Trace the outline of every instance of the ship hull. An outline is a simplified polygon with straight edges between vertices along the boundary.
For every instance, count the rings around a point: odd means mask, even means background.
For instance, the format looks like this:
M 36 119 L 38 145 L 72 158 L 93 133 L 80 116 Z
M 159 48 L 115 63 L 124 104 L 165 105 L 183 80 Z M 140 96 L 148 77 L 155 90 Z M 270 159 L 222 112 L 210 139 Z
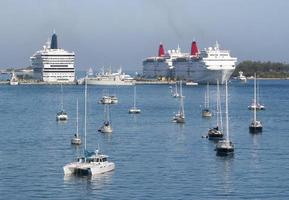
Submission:
M 108 81 L 100 80 L 92 78 L 88 78 L 87 80 L 87 84 L 90 85 L 102 85 L 106 86 L 104 85 L 120 86 L 128 86 L 136 84 L 132 81 Z

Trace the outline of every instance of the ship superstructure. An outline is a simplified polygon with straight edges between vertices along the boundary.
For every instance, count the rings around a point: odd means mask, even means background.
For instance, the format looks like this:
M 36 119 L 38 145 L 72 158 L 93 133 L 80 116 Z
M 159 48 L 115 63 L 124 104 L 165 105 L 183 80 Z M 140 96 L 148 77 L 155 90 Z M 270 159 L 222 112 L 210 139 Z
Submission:
M 191 47 L 191 53 L 182 53 L 179 47 L 175 50 L 168 50 L 166 54 L 162 43 L 159 47 L 159 52 L 158 56 L 146 58 L 143 62 L 143 74 L 145 78 L 149 78 L 166 77 L 173 78 L 201 83 L 207 83 L 216 84 L 217 80 L 223 84 L 227 80 L 228 80 L 235 69 L 237 58 L 230 56 L 229 50 L 221 50 L 217 41 L 214 47 L 205 48 L 205 49 L 199 52 L 196 41 L 193 41 Z
M 51 42 L 47 42 L 43 47 L 43 49 L 38 51 L 30 58 L 32 67 L 34 71 L 34 77 L 39 80 L 50 83 L 71 83 L 75 81 L 75 75 L 74 60 L 75 56 L 74 52 L 69 52 L 63 49 L 58 48 L 57 41 L 57 36 L 54 32 L 51 39 Z

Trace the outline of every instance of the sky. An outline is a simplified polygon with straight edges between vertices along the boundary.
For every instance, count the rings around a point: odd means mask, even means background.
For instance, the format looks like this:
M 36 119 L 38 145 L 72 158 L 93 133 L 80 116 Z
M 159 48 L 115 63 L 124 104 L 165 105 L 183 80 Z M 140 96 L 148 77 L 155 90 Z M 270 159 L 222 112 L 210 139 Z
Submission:
M 179 45 L 183 52 L 189 52 L 192 40 L 196 40 L 200 49 L 214 45 L 217 40 L 221 48 L 230 50 L 232 56 L 237 57 L 239 62 L 245 60 L 268 61 L 289 63 L 289 11 L 289 0 L 284 0 L 101 0 L 0 0 L 0 52 L 0 68 L 15 67 L 28 67 L 30 63 L 30 56 L 44 45 L 55 29 L 58 39 L 59 46 L 65 50 L 74 51 L 76 55 L 76 69 L 81 70 L 86 70 L 91 67 L 98 70 L 104 66 L 110 66 L 115 69 L 121 66 L 124 70 L 135 71 L 142 71 L 142 61 L 145 57 L 157 55 L 158 47 L 161 41 L 166 50 L 175 48 Z

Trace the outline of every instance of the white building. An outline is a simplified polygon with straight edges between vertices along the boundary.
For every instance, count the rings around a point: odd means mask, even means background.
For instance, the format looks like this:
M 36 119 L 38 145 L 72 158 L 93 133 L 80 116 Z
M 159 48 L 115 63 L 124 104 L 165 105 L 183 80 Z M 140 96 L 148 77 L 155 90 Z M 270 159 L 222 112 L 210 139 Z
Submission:
M 50 83 L 71 83 L 75 81 L 75 76 L 74 59 L 75 55 L 74 52 L 69 52 L 63 49 L 58 48 L 57 41 L 57 37 L 55 33 L 52 36 L 51 42 L 47 42 L 43 47 L 43 49 L 38 51 L 30 58 L 31 60 L 32 67 L 34 71 L 34 77 L 39 80 Z

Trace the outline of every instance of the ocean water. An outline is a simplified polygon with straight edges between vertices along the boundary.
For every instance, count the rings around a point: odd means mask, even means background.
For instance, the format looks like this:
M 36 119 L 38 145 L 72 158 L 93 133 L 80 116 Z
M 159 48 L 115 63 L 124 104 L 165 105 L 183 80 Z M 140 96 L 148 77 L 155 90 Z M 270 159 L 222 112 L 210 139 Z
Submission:
M 263 134 L 251 135 L 248 131 L 248 126 L 252 118 L 252 112 L 246 108 L 251 102 L 253 94 L 253 81 L 243 84 L 233 81 L 229 86 L 230 135 L 235 145 L 235 154 L 231 157 L 217 157 L 214 150 L 215 143 L 201 137 L 217 122 L 214 116 L 210 120 L 201 118 L 201 112 L 206 86 L 184 86 L 186 123 L 182 125 L 172 123 L 171 118 L 178 109 L 178 101 L 170 96 L 168 85 L 137 85 L 137 103 L 143 112 L 138 115 L 128 115 L 128 109 L 133 105 L 133 87 L 109 87 L 109 93 L 119 96 L 119 104 L 111 106 L 111 119 L 114 133 L 107 135 L 96 132 L 104 120 L 103 106 L 97 103 L 106 88 L 98 86 L 88 86 L 88 121 L 87 142 L 88 150 L 93 150 L 99 145 L 102 152 L 109 155 L 116 165 L 115 171 L 94 177 L 64 177 L 62 167 L 73 160 L 82 150 L 83 146 L 77 148 L 69 144 L 76 130 L 76 100 L 79 99 L 80 133 L 83 137 L 84 95 L 84 86 L 76 85 L 68 85 L 63 87 L 64 106 L 69 116 L 67 123 L 57 123 L 55 117 L 60 108 L 61 91 L 58 85 L 22 85 L 16 86 L 0 85 L 0 111 L 1 137 L 0 160 L 0 199 L 155 199 L 287 199 L 289 195 L 289 150 L 288 146 L 289 136 L 288 128 L 289 116 L 288 107 L 289 103 L 288 80 L 272 81 L 260 81 L 260 98 L 268 110 L 258 112 L 258 117 L 263 123 Z M 211 85 L 211 105 L 214 109 L 216 87 Z

